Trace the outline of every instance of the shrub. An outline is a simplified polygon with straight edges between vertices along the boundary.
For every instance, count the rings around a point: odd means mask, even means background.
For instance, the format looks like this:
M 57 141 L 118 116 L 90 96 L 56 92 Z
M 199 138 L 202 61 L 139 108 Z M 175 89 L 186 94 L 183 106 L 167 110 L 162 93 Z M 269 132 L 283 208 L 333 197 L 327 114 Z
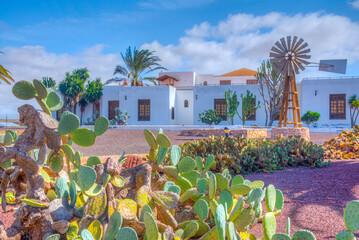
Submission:
M 113 125 L 127 125 L 127 121 L 130 117 L 127 112 L 126 110 L 125 113 L 122 113 L 119 108 L 115 108 L 115 114 L 114 119 L 110 120 L 110 124 Z
M 317 112 L 314 112 L 308 111 L 301 117 L 301 121 L 306 123 L 309 128 L 309 126 L 310 124 L 315 122 L 319 120 L 320 116 L 321 115 Z
M 221 171 L 225 168 L 229 168 L 238 173 L 261 172 L 269 172 L 278 169 L 283 169 L 284 167 L 301 166 L 320 167 L 325 165 L 322 148 L 311 142 L 307 142 L 296 136 L 288 138 L 279 138 L 275 140 L 253 139 L 248 139 L 240 137 L 229 138 L 212 136 L 208 138 L 184 143 L 182 146 L 183 155 L 195 157 L 193 156 L 207 157 L 205 156 L 214 155 L 216 160 L 216 164 L 214 168 L 217 171 Z
M 199 115 L 199 119 L 202 123 L 209 124 L 210 126 L 214 123 L 215 125 L 219 124 L 222 120 L 219 116 L 217 116 L 215 111 L 213 110 L 207 110 L 200 114 Z

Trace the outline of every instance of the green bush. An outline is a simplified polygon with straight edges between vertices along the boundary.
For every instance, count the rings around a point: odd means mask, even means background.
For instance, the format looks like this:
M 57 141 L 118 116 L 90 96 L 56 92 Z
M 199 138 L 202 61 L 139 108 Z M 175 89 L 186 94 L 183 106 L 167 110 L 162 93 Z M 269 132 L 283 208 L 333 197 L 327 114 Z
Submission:
M 215 111 L 213 110 L 207 110 L 200 114 L 199 115 L 199 120 L 203 123 L 211 125 L 214 123 L 215 125 L 219 124 L 222 120 L 219 116 L 217 116 Z
M 182 154 L 186 156 L 198 156 L 202 157 L 214 155 L 216 160 L 216 170 L 221 171 L 226 167 L 237 173 L 262 172 L 268 172 L 287 167 L 300 166 L 320 167 L 325 165 L 324 160 L 322 147 L 316 145 L 311 142 L 307 142 L 295 136 L 288 138 L 279 138 L 275 140 L 253 139 L 248 139 L 240 137 L 229 138 L 212 136 L 208 138 L 182 144 Z
M 309 128 L 310 124 L 315 122 L 319 120 L 320 116 L 320 114 L 318 112 L 314 112 L 308 111 L 301 117 L 301 121 L 306 123 Z

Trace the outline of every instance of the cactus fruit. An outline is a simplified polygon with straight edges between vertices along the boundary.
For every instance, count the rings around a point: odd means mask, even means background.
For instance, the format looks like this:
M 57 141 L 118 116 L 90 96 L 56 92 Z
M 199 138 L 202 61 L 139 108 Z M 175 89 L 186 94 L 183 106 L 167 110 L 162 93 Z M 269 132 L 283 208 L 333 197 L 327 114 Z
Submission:
M 94 126 L 94 130 L 95 136 L 99 136 L 105 133 L 107 130 L 109 126 L 109 121 L 106 117 L 102 116 L 100 116 L 100 117 L 96 119 Z
M 209 199 L 214 199 L 216 191 L 217 186 L 216 179 L 215 175 L 212 173 L 210 173 L 209 180 L 209 188 L 208 186 L 209 192 Z
M 247 185 L 241 184 L 237 184 L 239 185 L 235 185 L 228 188 L 228 189 L 234 197 L 235 196 L 240 196 L 247 195 L 250 191 L 251 190 L 249 186 Z
M 208 185 L 208 181 L 207 178 L 202 178 L 198 180 L 197 185 L 198 190 L 202 193 L 206 193 L 204 192 L 208 190 L 207 183 Z
M 58 131 L 60 135 L 66 135 L 71 133 L 78 129 L 78 128 L 80 125 L 80 121 L 78 117 L 75 114 L 68 112 L 66 114 L 62 114 L 58 127 Z
M 170 150 L 170 161 L 171 165 L 176 166 L 180 160 L 181 156 L 181 148 L 179 146 L 175 145 L 173 145 Z
M 92 235 L 93 236 L 95 240 L 101 240 L 102 238 L 103 233 L 103 229 L 102 225 L 100 221 L 96 219 L 97 220 L 92 221 L 88 228 L 87 229 Z
M 207 202 L 203 199 L 201 199 L 197 201 L 194 206 L 195 210 L 195 211 L 197 215 L 201 221 L 205 221 L 208 217 L 209 211 L 209 206 Z
M 107 228 L 105 234 L 104 240 L 114 240 L 117 235 L 119 230 L 122 225 L 123 220 L 121 215 L 119 212 L 115 212 L 110 216 L 110 220 Z
M 344 222 L 347 229 L 352 232 L 356 232 L 359 231 L 359 200 L 355 200 L 348 203 L 344 210 Z
M 197 188 L 194 187 L 194 188 L 189 189 L 184 192 L 180 197 L 179 202 L 182 202 L 180 203 L 184 202 L 190 198 L 197 192 Z
M 204 171 L 208 172 L 214 162 L 215 160 L 213 155 L 211 155 L 207 157 L 204 168 Z
M 56 191 L 58 197 L 60 198 L 64 196 L 66 197 L 68 196 L 69 188 L 67 184 L 67 181 L 65 177 L 61 177 L 57 179 L 55 183 L 55 187 Z
M 267 240 L 271 240 L 272 236 L 276 233 L 276 221 L 275 216 L 272 212 L 268 212 L 263 218 L 263 228 L 264 238 Z
M 167 154 L 168 150 L 168 148 L 164 148 L 160 146 L 159 145 L 157 157 L 157 161 L 156 161 L 159 166 L 164 160 Z
M 309 231 L 305 230 L 299 230 L 301 231 L 297 231 L 292 237 L 292 240 L 316 240 L 316 239 L 314 235 L 314 234 Z
M 69 186 L 69 190 L 70 202 L 70 206 L 73 207 L 74 207 L 76 202 L 77 196 L 77 188 L 76 184 L 74 180 L 71 180 Z
M 81 232 L 81 239 L 84 240 L 95 240 L 91 232 L 86 229 L 83 229 Z
M 90 198 L 85 207 L 86 216 L 87 215 L 89 215 L 93 217 L 94 219 L 98 219 L 105 211 L 107 204 L 107 195 L 105 189 L 103 188 L 100 194 L 95 197 Z
M 348 231 L 342 231 L 340 232 L 336 235 L 335 240 L 356 240 L 356 238 L 354 234 L 352 232 Z
M 220 173 L 216 173 L 215 176 L 216 178 L 217 186 L 221 191 L 227 189 L 229 186 L 229 180 L 224 176 Z
M 147 142 L 152 150 L 156 150 L 158 147 L 155 136 L 153 134 L 150 130 L 146 129 L 144 131 L 144 135 Z
M 182 173 L 191 171 L 195 169 L 196 165 L 196 163 L 194 159 L 188 156 L 184 157 L 183 157 L 178 164 L 178 168 L 179 172 L 183 172 Z
M 150 213 L 146 212 L 145 212 L 143 217 L 145 225 L 146 231 L 145 235 L 147 240 L 157 240 L 159 232 L 157 224 Z
M 94 184 L 96 180 L 97 176 L 95 171 L 93 168 L 86 166 L 81 166 L 78 171 L 77 176 L 77 183 L 80 188 L 82 191 L 86 191 L 90 189 Z
M 23 80 L 16 82 L 12 89 L 13 94 L 18 98 L 24 100 L 29 100 L 35 97 L 36 93 L 36 90 L 33 84 L 30 82 Z
M 60 240 L 60 236 L 61 238 L 60 234 L 53 234 L 49 236 L 45 239 L 48 240 Z
M 125 228 L 120 228 L 117 235 L 116 240 L 138 240 L 138 238 L 137 234 L 135 230 L 129 227 L 123 227 Z
M 157 139 L 156 137 L 156 141 L 158 145 L 163 147 L 164 148 L 170 148 L 171 146 L 171 142 L 170 140 L 166 135 L 162 134 L 158 134 Z
M 196 221 L 192 221 L 188 223 L 185 227 L 183 232 L 182 239 L 185 240 L 189 239 L 196 234 L 196 233 L 199 229 L 199 226 L 197 222 Z
M 222 190 L 218 199 L 218 203 L 224 205 L 222 206 L 227 206 L 228 209 L 231 209 L 233 205 L 233 198 L 231 194 L 228 190 L 223 190 L 223 192 Z
M 276 233 L 278 234 L 274 234 L 271 239 L 272 240 L 291 240 L 291 237 L 289 235 L 281 233 Z
M 280 190 L 276 189 L 276 201 L 275 206 L 277 210 L 282 210 L 284 205 L 284 199 L 283 194 Z
M 93 165 L 101 164 L 101 159 L 97 156 L 90 156 L 87 160 L 86 165 L 90 167 L 95 166 Z
M 73 142 L 78 145 L 83 147 L 87 147 L 93 145 L 95 142 L 95 135 L 93 131 L 87 128 L 80 128 L 75 131 L 71 133 L 70 132 L 70 137 Z
M 215 223 L 217 230 L 217 235 L 219 240 L 225 240 L 226 231 L 226 215 L 224 207 L 222 204 L 218 204 L 220 205 L 216 208 L 215 215 Z
M 276 198 L 276 191 L 275 187 L 271 184 L 269 185 L 268 185 L 266 189 L 265 196 L 266 207 L 268 212 L 273 212 L 275 208 Z

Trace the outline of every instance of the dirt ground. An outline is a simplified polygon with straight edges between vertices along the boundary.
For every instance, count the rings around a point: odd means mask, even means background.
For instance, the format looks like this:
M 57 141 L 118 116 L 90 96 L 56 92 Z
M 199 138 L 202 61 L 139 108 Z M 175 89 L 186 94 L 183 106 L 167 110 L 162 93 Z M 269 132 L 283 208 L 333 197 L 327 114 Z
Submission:
M 126 130 L 112 129 L 107 131 L 104 135 L 97 137 L 96 142 L 93 146 L 89 147 L 81 147 L 74 145 L 74 149 L 82 152 L 84 156 L 99 155 L 99 156 L 106 155 L 121 155 L 125 150 L 127 154 L 141 154 L 148 153 L 150 149 L 145 139 L 143 134 L 143 130 Z M 177 145 L 183 143 L 187 141 L 192 141 L 198 139 L 205 138 L 203 137 L 181 136 L 179 131 L 165 131 L 164 133 L 169 137 L 173 145 Z M 314 143 L 322 145 L 325 140 L 338 135 L 337 133 L 311 133 L 311 139 Z M 157 130 L 153 132 L 157 135 Z

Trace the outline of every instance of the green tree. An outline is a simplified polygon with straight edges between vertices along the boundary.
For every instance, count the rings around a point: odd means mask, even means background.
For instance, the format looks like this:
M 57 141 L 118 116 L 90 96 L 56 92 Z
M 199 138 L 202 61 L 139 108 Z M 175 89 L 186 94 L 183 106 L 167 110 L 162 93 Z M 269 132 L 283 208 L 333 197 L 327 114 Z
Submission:
M 42 82 L 45 86 L 45 87 L 49 88 L 56 89 L 56 81 L 51 77 L 42 77 Z
M 210 126 L 214 123 L 215 125 L 219 124 L 222 120 L 221 117 L 217 116 L 215 111 L 213 110 L 208 110 L 201 113 L 199 115 L 199 119 L 202 123 L 209 124 Z
M 263 101 L 264 108 L 266 116 L 265 125 L 268 126 L 272 126 L 274 120 L 279 116 L 281 104 L 281 100 L 283 95 L 284 83 L 284 79 L 281 74 L 277 73 L 272 67 L 271 63 L 267 60 L 262 62 L 261 66 L 258 68 L 258 72 L 255 76 L 258 81 L 259 92 L 262 97 Z
M 10 76 L 11 72 L 6 69 L 1 65 L 0 66 L 0 80 L 1 80 L 8 84 L 11 84 L 10 81 L 15 82 L 13 78 Z M 4 52 L 0 52 L 1 53 L 2 53 Z
M 134 47 L 133 53 L 130 46 L 123 55 L 121 52 L 121 54 L 124 64 L 125 65 L 119 65 L 115 67 L 114 75 L 119 74 L 125 76 L 131 82 L 131 86 L 143 86 L 143 80 L 149 81 L 156 85 L 158 85 L 154 77 L 143 77 L 147 74 L 157 70 L 168 70 L 161 66 L 159 62 L 162 60 L 159 57 L 154 55 L 154 51 L 150 51 L 147 49 L 139 50 Z
M 258 105 L 256 105 L 256 100 L 253 94 L 248 89 L 245 97 L 243 94 L 243 92 L 240 96 L 242 101 L 242 114 L 241 116 L 238 112 L 238 116 L 242 121 L 242 125 L 245 126 L 245 122 L 255 113 L 256 109 L 260 107 L 260 101 L 258 101 Z
M 80 107 L 81 114 L 80 119 L 82 125 L 83 119 L 83 114 L 85 110 L 87 105 L 88 105 L 88 101 L 87 101 L 85 93 L 84 95 L 83 93 L 80 97 L 80 99 L 78 103 Z
M 359 112 L 359 100 L 356 95 L 352 95 L 349 99 L 348 101 L 350 109 L 350 115 L 351 123 L 351 127 L 355 127 L 354 126 L 356 123 Z
M 88 82 L 86 88 L 86 97 L 87 101 L 93 105 L 93 113 L 94 115 L 97 111 L 97 116 L 99 113 L 98 105 L 99 107 L 99 102 L 103 94 L 103 85 L 100 78 L 96 78 L 95 80 L 91 81 Z
M 240 102 L 239 103 L 236 91 L 232 92 L 229 88 L 225 93 L 225 98 L 227 107 L 227 111 L 226 113 L 228 120 L 228 121 L 232 126 L 234 122 L 234 116 L 239 113 L 237 113 Z
M 301 117 L 301 121 L 306 123 L 309 128 L 310 124 L 315 122 L 319 120 L 320 116 L 320 114 L 318 112 L 314 112 L 308 111 Z

